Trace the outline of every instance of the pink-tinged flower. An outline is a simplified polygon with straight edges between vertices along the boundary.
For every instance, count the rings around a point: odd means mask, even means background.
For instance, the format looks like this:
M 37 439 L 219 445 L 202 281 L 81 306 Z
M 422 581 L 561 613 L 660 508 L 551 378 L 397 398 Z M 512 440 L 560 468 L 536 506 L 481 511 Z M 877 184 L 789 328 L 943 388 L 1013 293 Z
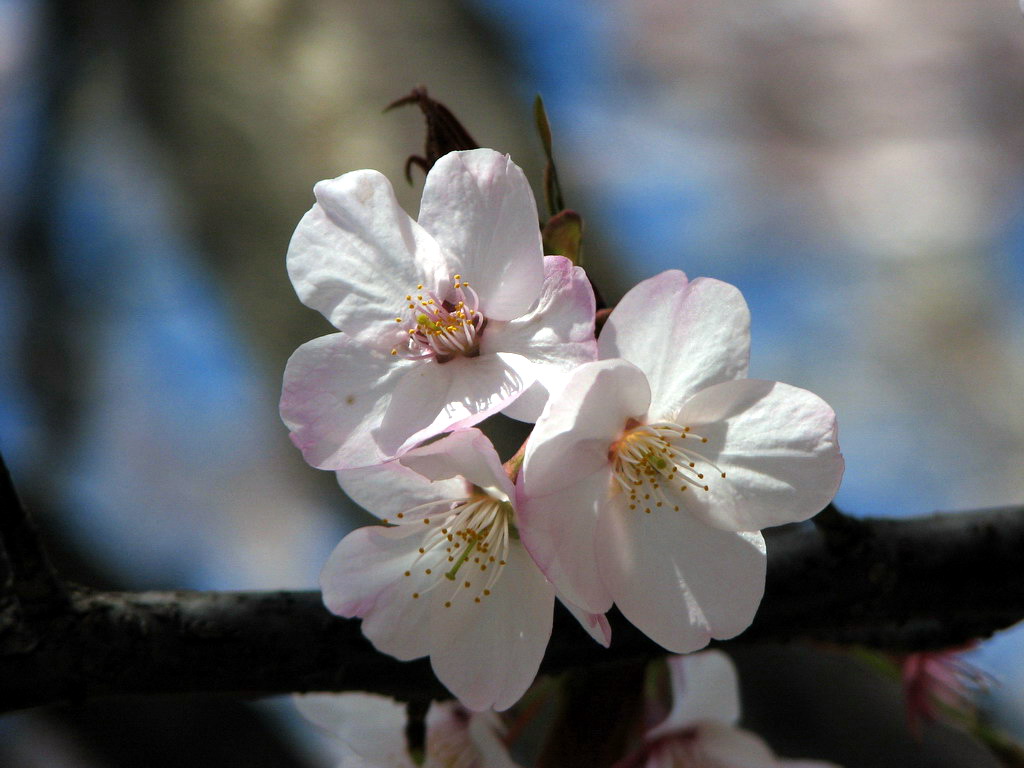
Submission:
M 346 749 L 339 768 L 479 768 L 519 768 L 510 757 L 503 741 L 504 725 L 494 712 L 470 713 L 454 702 L 432 702 L 426 717 L 425 753 L 419 761 L 409 754 L 405 731 L 407 718 L 405 706 L 388 698 L 376 695 L 352 693 L 348 694 L 318 694 L 296 695 L 294 699 L 299 711 L 310 721 L 341 741 Z
M 968 722 L 974 715 L 974 701 L 978 693 L 987 689 L 989 680 L 984 673 L 964 660 L 962 654 L 974 644 L 963 648 L 912 653 L 905 656 L 901 664 L 901 674 L 908 726 L 915 736 L 920 737 L 922 721 L 927 722 L 938 720 Z
M 426 178 L 418 223 L 401 210 L 388 179 L 374 170 L 355 171 L 315 185 L 316 203 L 300 222 L 291 240 L 287 259 L 289 274 L 300 300 L 323 314 L 340 332 L 303 344 L 287 362 L 280 410 L 292 438 L 310 464 L 326 470 L 376 465 L 437 434 L 473 424 L 501 410 L 516 419 L 535 421 L 551 389 L 578 363 L 597 358 L 593 334 L 594 296 L 584 273 L 561 256 L 543 257 L 535 201 L 522 171 L 507 156 L 485 149 L 449 153 L 438 161 Z
M 489 440 L 478 429 L 467 429 L 406 453 L 400 462 L 338 472 L 341 486 L 356 502 L 394 526 L 371 526 L 356 530 L 339 542 L 320 575 L 325 604 L 335 615 L 363 618 L 362 629 L 377 649 L 405 661 L 429 654 L 436 675 L 470 710 L 506 709 L 521 697 L 535 677 L 551 633 L 555 592 L 519 541 L 516 525 L 516 492 Z M 575 611 L 585 629 L 607 646 L 608 626 L 604 619 Z
M 749 311 L 737 288 L 709 278 L 688 282 L 683 273 L 670 270 L 631 289 L 611 314 L 599 338 L 600 361 L 579 366 L 547 405 L 528 442 L 521 474 L 520 515 L 522 541 L 564 597 L 589 612 L 602 613 L 614 603 L 631 622 L 670 651 L 687 652 L 703 647 L 710 638 L 732 638 L 750 624 L 764 592 L 766 552 L 760 528 L 807 519 L 822 509 L 836 493 L 843 470 L 833 410 L 814 394 L 783 383 L 745 379 L 749 347 Z
M 719 651 L 708 651 L 687 656 L 673 657 L 668 660 L 672 695 L 672 709 L 664 720 L 646 733 L 642 747 L 616 764 L 614 768 L 836 768 L 832 763 L 778 759 L 762 739 L 753 733 L 736 727 L 740 717 L 739 691 L 736 670 L 728 656 Z

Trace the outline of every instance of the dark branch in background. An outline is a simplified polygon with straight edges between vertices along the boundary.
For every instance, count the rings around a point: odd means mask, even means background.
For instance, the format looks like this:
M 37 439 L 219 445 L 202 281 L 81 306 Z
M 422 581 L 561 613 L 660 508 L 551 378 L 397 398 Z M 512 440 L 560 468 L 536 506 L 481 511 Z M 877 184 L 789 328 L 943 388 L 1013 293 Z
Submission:
M 423 660 L 406 664 L 376 652 L 360 633 L 359 621 L 334 618 L 323 609 L 318 592 L 102 592 L 72 587 L 68 602 L 55 604 L 32 647 L 0 645 L 0 711 L 105 695 L 217 692 L 252 696 L 314 690 L 365 690 L 411 699 L 447 695 Z M 770 531 L 767 593 L 753 626 L 735 642 L 803 640 L 862 644 L 893 651 L 949 647 L 991 634 L 1024 618 L 1024 570 L 1020 566 L 1020 552 L 1024 550 L 1024 508 L 1019 507 L 899 520 L 853 520 L 828 509 L 820 525 L 803 524 Z M 610 651 L 598 647 L 560 608 L 542 672 L 555 673 L 570 669 L 656 656 L 665 653 L 618 616 L 613 616 L 614 640 Z M 0 640 L 18 627 L 0 626 Z
M 5 566 L 6 576 L 0 589 L 0 650 L 5 650 L 8 645 L 18 648 L 24 643 L 32 646 L 35 624 L 46 621 L 50 616 L 68 611 L 66 587 L 47 557 L 33 521 L 20 501 L 3 458 L 0 456 L 0 562 Z

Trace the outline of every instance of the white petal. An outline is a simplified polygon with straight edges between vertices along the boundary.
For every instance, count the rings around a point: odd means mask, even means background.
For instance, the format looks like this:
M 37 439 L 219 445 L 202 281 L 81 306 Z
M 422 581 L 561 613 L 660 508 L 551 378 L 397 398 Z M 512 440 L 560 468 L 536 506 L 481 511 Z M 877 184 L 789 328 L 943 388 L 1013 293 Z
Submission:
M 340 694 L 314 694 L 294 695 L 293 700 L 304 717 L 340 740 L 360 758 L 372 765 L 383 766 L 412 766 L 412 761 L 408 756 L 405 736 L 406 714 L 405 706 L 387 697 L 372 694 L 356 693 Z
M 438 243 L 401 209 L 388 180 L 376 171 L 360 170 L 320 182 L 313 188 L 318 202 L 301 220 L 290 242 L 287 259 L 288 271 L 298 296 L 306 305 L 319 311 L 336 327 L 362 342 L 390 349 L 391 342 L 381 342 L 381 333 L 395 325 L 394 318 L 406 310 L 405 296 L 412 293 L 421 282 L 427 289 L 436 290 L 447 273 Z
M 483 337 L 482 349 L 518 353 L 532 362 L 536 368 L 538 380 L 526 392 L 504 409 L 503 413 L 509 417 L 534 423 L 540 415 L 551 391 L 561 388 L 572 368 L 597 359 L 597 346 L 594 336 L 595 301 L 593 291 L 584 271 L 562 256 L 546 256 L 544 260 L 545 278 L 540 298 L 529 312 L 507 323 L 490 325 Z
M 746 376 L 749 355 L 749 311 L 741 294 L 733 285 L 702 277 L 689 283 L 682 272 L 673 270 L 662 273 L 639 284 L 627 293 L 613 311 L 603 329 L 599 341 L 599 354 L 602 359 L 621 357 L 637 365 L 647 375 L 652 391 L 651 417 L 654 421 L 675 413 L 691 395 L 712 384 Z
M 725 479 L 707 470 L 709 492 L 682 493 L 687 509 L 713 525 L 729 530 L 757 530 L 768 526 L 804 520 L 820 511 L 833 499 L 843 475 L 844 462 L 838 446 L 835 414 L 831 407 L 813 393 L 786 384 L 756 380 L 742 380 L 718 384 L 699 393 L 685 404 L 677 420 L 709 440 L 697 449 L 727 474 Z
M 682 512 L 656 510 L 653 514 L 627 510 L 622 503 L 607 506 L 597 522 L 597 559 L 602 579 L 623 615 L 653 640 L 672 652 L 685 653 L 704 647 L 712 637 L 723 640 L 734 636 L 750 626 L 764 592 L 766 560 L 764 543 L 760 534 L 727 532 L 707 525 Z
M 699 753 L 712 765 L 730 766 L 728 768 L 779 768 L 779 762 L 774 753 L 760 737 L 751 732 L 722 724 L 706 724 L 698 730 L 697 736 Z
M 646 413 L 650 398 L 650 391 L 644 374 L 630 363 L 620 360 L 604 360 L 579 366 L 570 375 L 564 386 L 548 404 L 530 436 L 524 460 L 522 476 L 524 491 L 531 496 L 546 495 L 574 484 L 604 467 L 610 466 L 609 450 L 613 442 L 619 438 L 629 419 L 642 417 Z
M 379 424 L 391 400 L 391 392 L 401 377 L 418 364 L 398 359 L 360 344 L 344 334 L 336 333 L 307 342 L 295 351 L 286 364 L 280 410 L 282 419 L 291 431 L 291 439 L 302 452 L 306 461 L 320 469 L 338 469 L 377 464 L 392 458 L 380 450 L 370 434 Z
M 543 277 L 542 248 L 536 204 L 529 184 L 520 168 L 507 157 L 488 148 L 450 153 L 437 161 L 426 178 L 418 221 L 443 248 L 452 274 L 459 273 L 479 295 L 484 314 L 492 320 L 510 320 L 526 312 L 539 295 Z
M 500 728 L 500 721 L 497 714 L 493 712 L 480 712 L 472 715 L 469 724 L 470 738 L 479 756 L 479 768 L 520 768 L 519 764 L 515 763 L 509 754 L 508 749 L 501 737 L 503 732 Z
M 431 568 L 434 574 L 442 573 L 443 548 L 417 560 L 418 550 L 427 534 L 426 527 L 417 523 L 394 527 L 371 526 L 358 529 L 347 535 L 332 552 L 320 575 L 324 603 L 331 612 L 342 617 L 363 617 L 362 631 L 378 650 L 406 661 L 429 653 L 430 643 L 425 628 L 429 623 L 431 601 L 427 595 L 415 600 L 411 594 L 424 592 L 438 578 L 424 575 L 425 568 Z M 413 575 L 404 577 L 406 570 Z
M 534 382 L 533 366 L 521 356 L 503 353 L 472 358 L 459 357 L 440 364 L 431 360 L 414 366 L 395 388 L 387 411 L 375 438 L 384 455 L 397 455 L 424 440 L 450 430 L 470 426 L 499 411 Z
M 602 506 L 606 504 L 612 479 L 610 466 L 606 465 L 573 485 L 543 496 L 533 496 L 520 492 L 517 518 L 521 540 L 540 569 L 568 602 L 589 613 L 602 614 L 611 607 L 612 597 L 600 578 L 596 548 L 597 522 Z
M 422 515 L 409 515 L 409 510 L 431 502 L 465 497 L 469 490 L 465 481 L 458 479 L 443 480 L 432 482 L 421 474 L 406 467 L 395 460 L 377 466 L 338 471 L 337 476 L 340 485 L 347 495 L 357 504 L 378 517 L 396 522 L 396 515 L 401 514 L 408 520 Z M 434 514 L 436 507 L 425 510 Z
M 401 463 L 413 471 L 433 481 L 446 482 L 449 478 L 460 477 L 481 488 L 496 488 L 511 501 L 515 501 L 515 490 L 490 440 L 477 428 L 460 430 L 427 445 L 409 451 L 402 456 Z
M 672 693 L 672 709 L 664 721 L 648 732 L 646 739 L 652 740 L 673 732 L 686 730 L 701 722 L 715 722 L 733 726 L 740 718 L 740 707 L 738 678 L 735 667 L 727 655 L 716 649 L 684 656 L 675 656 L 668 659 Z
M 430 626 L 432 666 L 439 679 L 467 708 L 478 711 L 490 708 L 500 711 L 508 708 L 520 698 L 535 678 L 551 633 L 554 591 L 520 545 L 513 543 L 499 579 L 491 588 L 492 594 L 473 602 L 484 575 L 467 564 L 459 571 L 451 589 L 437 588 L 433 602 L 434 612 Z M 451 608 L 443 607 L 443 601 L 451 601 Z M 468 580 L 472 587 L 463 587 Z
M 604 647 L 609 647 L 611 640 L 611 628 L 605 614 L 587 612 L 564 599 L 559 595 L 559 599 L 563 605 L 577 620 L 585 631 L 597 642 Z

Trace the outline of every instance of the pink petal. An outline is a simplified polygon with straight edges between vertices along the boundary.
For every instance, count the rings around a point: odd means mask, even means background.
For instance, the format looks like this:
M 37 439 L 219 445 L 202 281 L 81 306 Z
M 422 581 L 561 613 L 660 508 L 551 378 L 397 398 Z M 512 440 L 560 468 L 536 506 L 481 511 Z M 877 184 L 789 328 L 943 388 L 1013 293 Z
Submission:
M 618 495 L 616 505 L 609 505 L 599 518 L 596 539 L 597 559 L 602 579 L 622 613 L 645 634 L 672 652 L 685 653 L 704 647 L 711 638 L 726 639 L 741 633 L 752 621 L 764 592 L 766 558 L 764 543 L 759 533 L 732 533 L 710 527 L 683 512 L 659 509 L 651 514 L 626 509 Z
M 609 647 L 611 640 L 611 628 L 606 615 L 602 613 L 591 613 L 577 607 L 571 603 L 558 596 L 562 604 L 577 620 L 585 631 L 597 642 L 604 647 Z
M 465 565 L 459 572 L 452 589 L 435 589 L 430 627 L 431 662 L 436 675 L 468 709 L 479 711 L 490 708 L 500 711 L 508 708 L 520 698 L 534 680 L 551 633 L 554 591 L 520 545 L 513 544 L 499 579 L 492 587 L 492 594 L 475 603 L 473 599 L 479 585 L 464 588 L 466 580 L 472 585 L 481 575 Z M 443 607 L 445 601 L 451 601 L 451 607 Z
M 650 401 L 650 392 L 644 374 L 630 363 L 620 360 L 606 360 L 580 365 L 570 375 L 561 391 L 551 399 L 537 423 L 528 442 L 521 476 L 524 491 L 530 496 L 542 496 L 575 484 L 600 469 L 610 466 L 609 449 L 621 434 L 629 419 L 643 417 Z
M 702 277 L 689 283 L 682 272 L 670 270 L 640 283 L 626 294 L 610 315 L 599 340 L 600 359 L 621 357 L 635 364 L 647 375 L 652 394 L 651 420 L 659 420 L 676 413 L 691 395 L 713 384 L 746 376 L 749 353 L 749 312 L 741 294 L 733 285 Z
M 697 448 L 727 474 L 724 479 L 710 470 L 709 492 L 681 493 L 687 509 L 711 524 L 727 530 L 755 530 L 774 525 L 804 520 L 822 510 L 835 495 L 843 474 L 844 461 L 838 447 L 835 414 L 831 407 L 813 393 L 782 383 L 747 379 L 715 385 L 697 394 L 686 403 L 676 420 L 709 440 Z
M 401 513 L 406 521 L 428 514 L 436 514 L 440 506 L 421 508 L 424 504 L 435 501 L 441 502 L 466 496 L 469 490 L 466 482 L 460 479 L 441 480 L 434 482 L 394 460 L 377 466 L 337 471 L 337 476 L 340 486 L 354 502 L 376 516 L 394 522 L 399 522 L 403 519 L 395 517 Z M 410 515 L 408 511 L 420 506 L 422 511 Z
M 306 461 L 320 469 L 338 469 L 377 464 L 390 458 L 380 450 L 370 434 L 380 422 L 391 400 L 391 391 L 401 377 L 417 364 L 395 358 L 362 345 L 344 334 L 336 333 L 310 341 L 298 348 L 287 362 L 280 406 L 281 418 L 291 431 L 291 439 L 302 452 Z
M 336 327 L 355 339 L 389 350 L 393 342 L 381 340 L 382 334 L 391 330 L 396 316 L 403 313 L 407 304 L 405 296 L 414 292 L 418 283 L 433 291 L 447 275 L 439 244 L 401 209 L 388 180 L 376 171 L 360 170 L 320 182 L 313 188 L 318 202 L 301 220 L 290 242 L 287 259 L 288 271 L 298 296 L 306 305 L 319 311 Z
M 293 700 L 300 712 L 305 718 L 340 740 L 351 750 L 371 764 L 412 768 L 413 764 L 409 757 L 405 735 L 405 727 L 407 718 L 405 705 L 383 696 L 361 693 L 317 694 L 294 695 Z
M 735 666 L 727 655 L 716 649 L 685 656 L 673 656 L 668 659 L 672 693 L 672 709 L 664 721 L 648 732 L 646 739 L 652 740 L 673 732 L 682 732 L 702 722 L 714 722 L 733 726 L 740 718 L 739 684 Z
M 529 184 L 520 168 L 507 157 L 488 148 L 450 153 L 438 160 L 426 178 L 418 223 L 432 235 L 445 251 L 450 272 L 462 274 L 479 296 L 484 314 L 492 320 L 509 320 L 525 313 L 538 297 L 543 279 L 542 250 L 536 205 Z
M 458 357 L 444 363 L 428 361 L 415 366 L 395 387 L 387 412 L 374 436 L 384 455 L 396 455 L 424 440 L 450 430 L 470 426 L 499 411 L 534 382 L 533 367 L 521 356 L 503 353 L 472 358 Z
M 540 298 L 529 312 L 505 324 L 497 323 L 487 329 L 482 342 L 482 351 L 502 351 L 520 354 L 534 364 L 538 379 L 526 392 L 504 409 L 503 413 L 509 417 L 534 423 L 540 415 L 551 391 L 560 388 L 576 365 L 597 360 L 597 346 L 594 336 L 595 301 L 592 288 L 582 268 L 573 266 L 569 260 L 561 256 L 546 256 L 544 260 L 545 278 Z
M 411 450 L 402 456 L 401 462 L 404 466 L 430 480 L 442 483 L 451 478 L 460 477 L 481 488 L 497 488 L 512 502 L 515 498 L 515 489 L 503 468 L 499 457 L 489 439 L 479 429 L 469 428 L 455 432 L 428 445 Z
M 320 575 L 324 603 L 331 612 L 342 617 L 363 617 L 362 631 L 378 650 L 407 661 L 426 655 L 430 649 L 429 636 L 424 630 L 430 620 L 432 600 L 424 593 L 444 569 L 440 561 L 445 557 L 441 547 L 418 560 L 418 550 L 426 536 L 425 526 L 409 524 L 395 527 L 371 526 L 358 529 L 347 535 L 332 552 Z M 433 576 L 424 575 L 425 568 L 432 568 Z M 414 600 L 413 593 L 419 593 L 424 596 Z
M 573 485 L 543 496 L 533 496 L 520 492 L 517 518 L 521 540 L 539 567 L 566 601 L 588 613 L 602 614 L 611 607 L 612 597 L 601 580 L 597 560 L 596 542 L 597 520 L 603 505 L 607 503 L 611 479 L 611 467 L 607 465 Z

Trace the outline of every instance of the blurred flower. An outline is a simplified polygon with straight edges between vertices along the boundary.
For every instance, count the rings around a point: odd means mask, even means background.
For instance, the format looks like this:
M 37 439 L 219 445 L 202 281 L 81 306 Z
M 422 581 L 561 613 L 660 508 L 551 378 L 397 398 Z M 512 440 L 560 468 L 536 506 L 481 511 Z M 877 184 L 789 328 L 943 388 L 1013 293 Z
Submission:
M 508 157 L 487 149 L 448 153 L 435 164 L 426 179 L 418 223 L 400 209 L 389 181 L 375 170 L 356 171 L 315 185 L 316 203 L 300 222 L 289 245 L 288 271 L 298 296 L 342 331 L 303 344 L 287 362 L 281 406 L 281 416 L 309 464 L 326 469 L 343 469 L 382 463 L 431 436 L 474 424 L 501 410 L 516 419 L 535 421 L 551 387 L 560 384 L 569 368 L 597 357 L 593 333 L 594 297 L 584 273 L 562 257 L 543 258 L 536 205 L 525 175 Z
M 542 414 L 527 445 L 521 475 L 520 528 L 525 546 L 566 599 L 591 612 L 602 613 L 614 602 L 628 619 L 662 646 L 679 653 L 703 647 L 711 637 L 729 638 L 747 628 L 762 598 L 765 579 L 765 546 L 759 528 L 806 519 L 821 510 L 836 493 L 843 470 L 833 410 L 814 394 L 785 384 L 745 379 L 749 347 L 749 312 L 737 288 L 708 278 L 689 282 L 681 272 L 670 270 L 631 289 L 611 314 L 599 340 L 600 361 L 579 366 Z
M 297 695 L 293 698 L 303 716 L 341 741 L 347 749 L 339 768 L 498 768 L 519 768 L 511 759 L 502 740 L 504 726 L 494 712 L 471 714 L 454 702 L 433 702 L 427 712 L 425 753 L 419 761 L 410 755 L 406 739 L 406 706 L 385 697 L 367 694 L 352 693 L 348 694 L 317 694 Z
M 515 490 L 489 440 L 477 429 L 467 429 L 406 453 L 400 462 L 339 472 L 341 486 L 355 501 L 395 526 L 370 526 L 353 531 L 340 542 L 323 569 L 321 580 L 325 605 L 337 615 L 363 617 L 362 630 L 378 649 L 405 661 L 429 654 L 436 676 L 471 710 L 506 709 L 521 697 L 535 677 L 551 633 L 555 592 L 519 541 L 515 526 Z M 599 641 L 607 623 L 576 614 Z
M 930 651 L 911 653 L 904 657 L 901 664 L 901 675 L 908 725 L 914 735 L 920 738 L 922 721 L 951 720 L 962 722 L 969 721 L 974 715 L 974 699 L 977 693 L 986 689 L 988 681 L 984 673 L 966 662 L 961 654 L 972 646 L 942 651 Z
M 727 655 L 713 650 L 687 656 L 672 657 L 668 661 L 671 681 L 672 709 L 664 720 L 646 733 L 641 748 L 617 763 L 613 768 L 828 768 L 834 764 L 824 762 L 779 760 L 761 738 L 751 732 L 735 727 L 740 717 L 739 691 L 736 669 Z

